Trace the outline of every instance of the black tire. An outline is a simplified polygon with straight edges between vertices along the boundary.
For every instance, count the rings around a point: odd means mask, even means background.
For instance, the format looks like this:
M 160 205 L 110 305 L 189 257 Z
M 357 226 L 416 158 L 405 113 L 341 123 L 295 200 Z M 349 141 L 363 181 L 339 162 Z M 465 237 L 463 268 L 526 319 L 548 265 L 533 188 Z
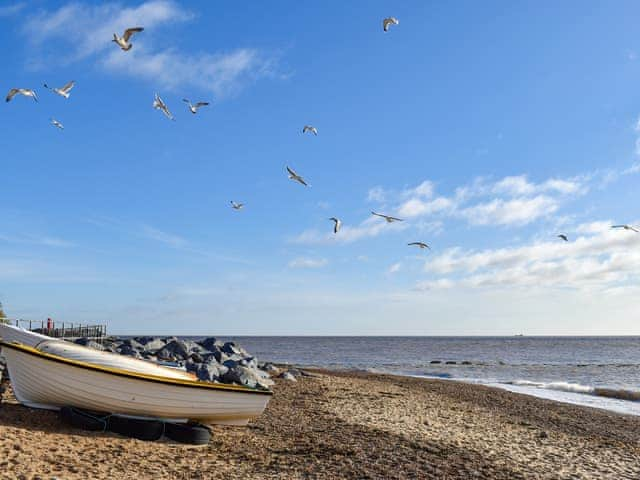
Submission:
M 182 443 L 197 445 L 204 445 L 208 444 L 211 438 L 211 432 L 206 426 L 199 424 L 180 424 L 167 422 L 165 425 L 165 435 L 172 440 Z
M 93 412 L 82 410 L 70 406 L 66 406 L 61 408 L 59 413 L 62 420 L 67 424 L 75 428 L 93 431 L 105 431 L 107 428 L 108 418 L 108 414 Z
M 164 423 L 156 420 L 145 420 L 128 418 L 116 415 L 112 415 L 109 419 L 108 424 L 108 429 L 113 432 L 128 437 L 148 441 L 155 441 L 161 438 L 164 432 Z

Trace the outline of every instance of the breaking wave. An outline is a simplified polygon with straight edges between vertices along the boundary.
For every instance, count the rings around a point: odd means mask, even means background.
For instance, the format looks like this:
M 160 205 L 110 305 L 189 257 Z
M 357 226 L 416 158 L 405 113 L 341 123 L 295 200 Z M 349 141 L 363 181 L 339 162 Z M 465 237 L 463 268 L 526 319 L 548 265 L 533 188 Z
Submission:
M 575 383 L 563 382 L 536 382 L 524 380 L 517 380 L 512 382 L 503 382 L 506 384 L 518 386 L 530 387 L 567 392 L 593 395 L 603 397 L 631 401 L 640 401 L 640 391 L 636 391 L 621 389 L 598 387 L 594 387 Z

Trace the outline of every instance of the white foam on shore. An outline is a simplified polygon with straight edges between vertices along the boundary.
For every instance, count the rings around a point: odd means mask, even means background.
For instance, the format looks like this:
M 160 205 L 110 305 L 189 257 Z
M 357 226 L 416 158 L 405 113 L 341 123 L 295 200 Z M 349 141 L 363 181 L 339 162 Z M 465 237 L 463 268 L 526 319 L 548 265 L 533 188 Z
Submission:
M 583 391 L 581 394 L 573 391 L 546 388 L 528 385 L 522 385 L 499 383 L 487 383 L 486 385 L 495 387 L 514 392 L 565 403 L 602 409 L 619 413 L 640 416 L 640 402 L 636 402 L 585 394 L 590 392 Z M 586 387 L 579 385 L 592 391 L 593 387 Z
M 445 378 L 426 375 L 409 375 L 415 377 L 478 384 L 498 388 L 509 391 L 564 403 L 601 409 L 623 414 L 640 416 L 640 402 L 625 400 L 594 395 L 596 388 L 588 386 L 565 382 L 552 382 L 546 383 L 521 380 L 507 383 L 477 379 L 451 378 Z

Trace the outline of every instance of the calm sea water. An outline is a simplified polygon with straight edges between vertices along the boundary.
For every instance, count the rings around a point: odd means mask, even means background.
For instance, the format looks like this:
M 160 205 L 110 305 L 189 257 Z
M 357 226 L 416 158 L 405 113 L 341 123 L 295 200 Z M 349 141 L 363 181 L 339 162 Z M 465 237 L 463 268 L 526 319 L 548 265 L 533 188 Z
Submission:
M 355 369 L 403 375 L 434 377 L 493 385 L 510 390 L 558 400 L 640 415 L 640 337 L 225 337 L 220 339 L 237 341 L 260 360 L 334 369 Z

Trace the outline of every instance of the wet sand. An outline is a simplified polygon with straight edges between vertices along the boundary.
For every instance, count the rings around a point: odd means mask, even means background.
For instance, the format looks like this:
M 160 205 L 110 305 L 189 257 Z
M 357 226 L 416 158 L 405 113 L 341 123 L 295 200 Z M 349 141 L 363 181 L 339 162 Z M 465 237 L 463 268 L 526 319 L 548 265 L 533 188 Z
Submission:
M 417 478 L 450 479 L 640 479 L 640 418 L 544 400 L 487 387 L 451 382 L 360 373 L 317 372 L 318 376 L 302 378 L 295 383 L 278 379 L 274 396 L 264 414 L 247 427 L 215 427 L 211 443 L 203 447 L 192 447 L 166 441 L 151 443 L 120 437 L 114 434 L 77 431 L 62 424 L 54 412 L 27 409 L 17 404 L 8 391 L 0 408 L 0 478 L 6 479 L 182 479 L 263 479 L 274 478 L 369 479 Z

